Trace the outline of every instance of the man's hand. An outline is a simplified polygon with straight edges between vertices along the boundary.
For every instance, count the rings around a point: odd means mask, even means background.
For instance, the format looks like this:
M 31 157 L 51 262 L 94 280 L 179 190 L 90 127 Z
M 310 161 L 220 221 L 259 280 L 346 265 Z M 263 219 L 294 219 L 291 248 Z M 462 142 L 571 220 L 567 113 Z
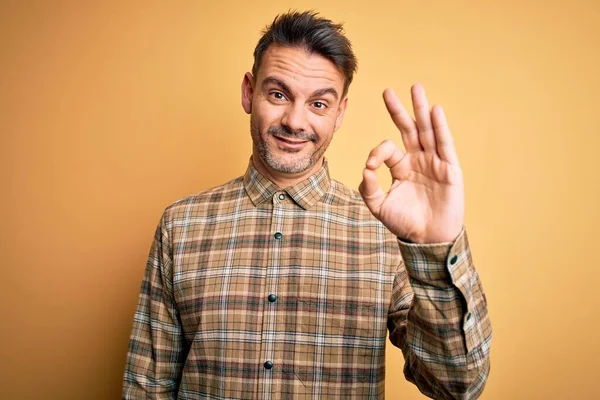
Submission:
M 411 90 L 415 121 L 402 105 L 393 90 L 385 89 L 383 96 L 387 109 L 401 134 L 406 154 L 391 140 L 385 141 L 371 151 L 364 170 L 359 190 L 366 204 L 375 217 L 381 221 L 390 231 L 400 238 L 416 243 L 437 243 L 454 241 L 462 230 L 464 215 L 464 193 L 462 172 L 442 107 L 437 105 L 430 109 L 424 90 L 420 84 L 415 84 Z M 392 176 L 392 185 L 387 194 L 380 188 L 375 170 L 386 163 Z

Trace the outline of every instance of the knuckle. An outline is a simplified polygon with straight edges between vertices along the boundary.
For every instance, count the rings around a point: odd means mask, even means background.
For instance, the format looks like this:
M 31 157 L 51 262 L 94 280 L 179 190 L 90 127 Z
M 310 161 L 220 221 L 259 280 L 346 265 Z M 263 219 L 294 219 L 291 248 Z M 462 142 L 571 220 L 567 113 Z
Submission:
M 381 143 L 381 147 L 387 149 L 393 148 L 395 145 L 395 144 L 390 138 L 386 139 Z

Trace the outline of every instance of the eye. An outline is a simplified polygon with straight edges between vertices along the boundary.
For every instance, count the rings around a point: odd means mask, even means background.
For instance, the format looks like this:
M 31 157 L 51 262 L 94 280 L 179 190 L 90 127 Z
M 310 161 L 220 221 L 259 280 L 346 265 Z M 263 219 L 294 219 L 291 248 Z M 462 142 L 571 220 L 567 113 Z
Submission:
M 325 103 L 318 101 L 313 103 L 314 107 L 318 109 L 323 109 L 327 108 L 327 105 Z
M 280 92 L 276 91 L 274 91 L 269 94 L 275 99 L 278 100 L 285 100 L 286 98 L 284 94 Z

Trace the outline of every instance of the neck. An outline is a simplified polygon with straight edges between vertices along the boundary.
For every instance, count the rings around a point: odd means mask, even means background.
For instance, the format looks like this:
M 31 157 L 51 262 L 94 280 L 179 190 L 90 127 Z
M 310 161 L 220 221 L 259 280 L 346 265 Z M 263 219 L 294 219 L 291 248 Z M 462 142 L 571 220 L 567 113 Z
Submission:
M 304 180 L 319 170 L 323 164 L 323 157 L 305 171 L 295 174 L 281 172 L 274 170 L 265 163 L 258 154 L 253 154 L 252 161 L 253 165 L 260 174 L 264 176 L 276 185 L 280 190 L 294 185 Z

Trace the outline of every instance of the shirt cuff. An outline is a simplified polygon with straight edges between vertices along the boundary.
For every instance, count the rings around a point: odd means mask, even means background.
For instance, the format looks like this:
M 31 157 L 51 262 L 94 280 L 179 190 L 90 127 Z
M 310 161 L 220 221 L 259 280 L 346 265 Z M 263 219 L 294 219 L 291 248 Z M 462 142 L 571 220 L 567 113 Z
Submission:
M 465 307 L 462 314 L 462 326 L 465 336 L 465 342 L 468 353 L 481 348 L 486 342 L 489 347 L 489 342 L 487 338 L 491 337 L 491 328 L 486 309 L 486 300 L 473 264 L 470 249 L 466 232 L 464 228 L 454 242 L 434 244 L 411 244 L 403 242 L 399 239 L 399 245 L 406 270 L 412 283 L 417 283 L 421 290 L 425 287 L 436 288 L 443 290 L 454 288 L 461 293 Z
M 471 289 L 460 287 L 470 281 L 468 272 L 472 264 L 466 232 L 464 226 L 460 233 L 453 242 L 426 244 L 407 243 L 398 237 L 399 248 L 409 277 L 418 281 L 424 283 L 439 287 L 447 287 L 450 285 L 456 285 L 463 294 Z

